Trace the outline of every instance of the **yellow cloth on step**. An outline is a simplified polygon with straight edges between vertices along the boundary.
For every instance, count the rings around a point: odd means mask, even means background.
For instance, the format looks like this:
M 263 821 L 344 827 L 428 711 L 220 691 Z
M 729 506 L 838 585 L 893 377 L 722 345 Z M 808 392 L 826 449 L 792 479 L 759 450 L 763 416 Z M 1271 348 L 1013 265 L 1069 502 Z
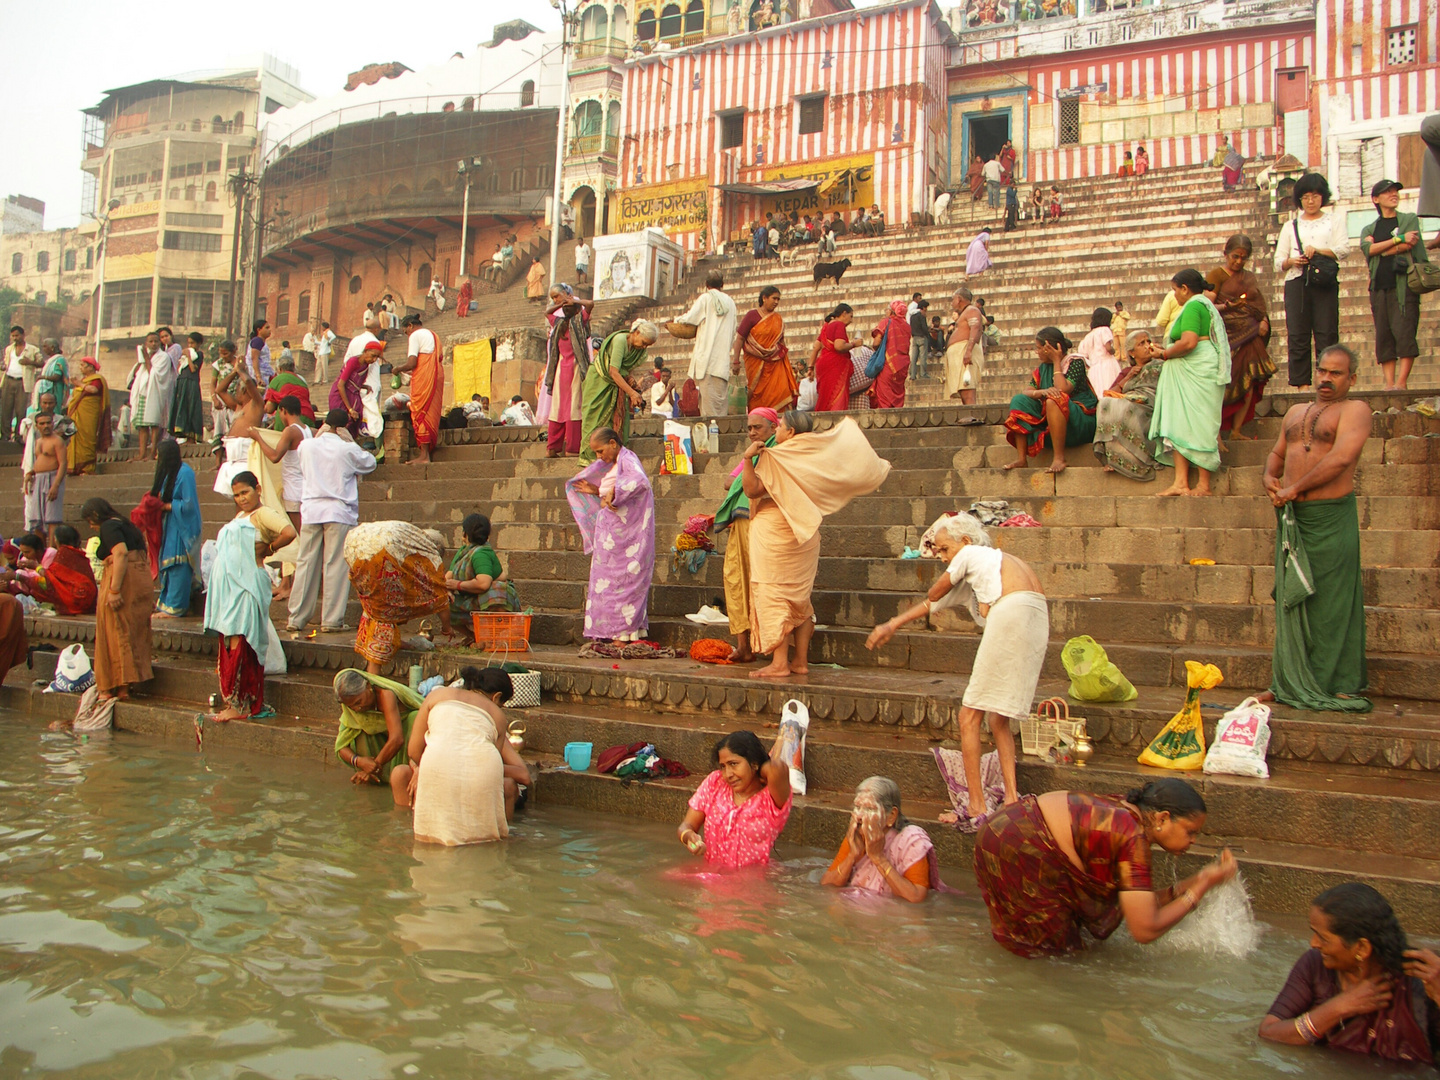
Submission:
M 462 405 L 470 401 L 473 395 L 477 393 L 488 399 L 491 395 L 491 374 L 493 354 L 489 338 L 478 341 L 454 345 L 452 353 L 454 404 Z
M 1223 674 L 1216 666 L 1186 660 L 1188 690 L 1184 706 L 1138 757 L 1140 764 L 1182 771 L 1199 770 L 1203 767 L 1206 748 L 1199 700 L 1201 692 L 1212 688 L 1223 682 Z

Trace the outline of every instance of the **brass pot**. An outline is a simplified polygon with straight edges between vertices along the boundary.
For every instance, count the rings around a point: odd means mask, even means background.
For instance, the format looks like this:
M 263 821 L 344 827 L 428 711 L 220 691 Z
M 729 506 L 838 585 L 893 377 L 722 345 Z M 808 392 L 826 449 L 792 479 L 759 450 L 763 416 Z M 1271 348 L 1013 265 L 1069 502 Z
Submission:
M 524 736 L 527 730 L 526 722 L 517 719 L 510 722 L 507 728 L 507 738 L 517 752 L 522 752 L 525 745 Z
M 1094 752 L 1093 746 L 1089 740 L 1086 728 L 1082 725 L 1078 731 L 1076 741 L 1072 751 L 1077 767 L 1084 767 L 1093 756 Z

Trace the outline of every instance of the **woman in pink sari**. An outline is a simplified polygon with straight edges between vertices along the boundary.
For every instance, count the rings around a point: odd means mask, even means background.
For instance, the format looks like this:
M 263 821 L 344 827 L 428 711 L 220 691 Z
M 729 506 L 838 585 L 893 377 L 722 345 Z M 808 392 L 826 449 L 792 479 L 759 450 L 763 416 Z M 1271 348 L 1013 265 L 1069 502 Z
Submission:
M 942 889 L 933 843 L 924 829 L 908 822 L 901 812 L 899 786 L 887 777 L 871 776 L 857 786 L 850 826 L 837 855 L 821 880 L 822 886 L 851 887 L 886 896 L 897 896 L 911 903 L 920 903 L 934 890 Z
M 885 363 L 870 390 L 872 404 L 875 409 L 903 408 L 905 400 L 905 386 L 910 364 L 910 330 L 906 315 L 907 305 L 902 299 L 891 302 L 887 316 L 876 327 L 875 333 L 885 333 Z
M 590 312 L 595 302 L 577 298 L 569 284 L 555 283 L 550 292 L 550 305 L 546 312 L 549 329 L 544 385 L 549 397 L 547 457 L 560 457 L 579 454 L 581 450 L 582 404 L 582 386 L 589 364 L 588 340 L 590 332 Z
M 641 641 L 648 627 L 647 606 L 655 559 L 654 498 L 643 464 L 635 453 L 622 445 L 618 433 L 604 426 L 593 433 L 590 444 L 598 459 L 566 484 L 566 496 L 583 537 L 583 551 L 592 557 L 584 620 L 584 637 L 588 640 Z

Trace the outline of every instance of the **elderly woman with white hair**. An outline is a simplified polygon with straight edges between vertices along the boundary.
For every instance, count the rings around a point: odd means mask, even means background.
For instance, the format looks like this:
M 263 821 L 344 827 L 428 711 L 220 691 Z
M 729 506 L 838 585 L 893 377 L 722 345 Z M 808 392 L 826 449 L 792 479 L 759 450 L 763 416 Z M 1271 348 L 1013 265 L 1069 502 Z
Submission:
M 918 903 L 926 899 L 930 891 L 942 888 L 933 843 L 924 829 L 909 822 L 901 812 L 900 787 L 888 777 L 872 776 L 857 785 L 850 825 L 836 857 L 821 879 L 821 885 L 855 888 Z
M 1159 441 L 1149 436 L 1157 388 L 1163 364 L 1161 349 L 1152 342 L 1149 331 L 1141 329 L 1130 332 L 1125 341 L 1125 349 L 1133 362 L 1099 399 L 1096 414 L 1096 433 L 1093 445 L 1094 452 L 1106 471 L 1118 473 L 1134 480 L 1149 481 L 1154 479 L 1157 468 L 1163 464 L 1158 456 L 1162 451 Z
M 580 459 L 587 466 L 597 459 L 590 437 L 599 429 L 608 428 L 618 433 L 622 444 L 628 440 L 632 410 L 644 404 L 644 387 L 636 370 L 645 358 L 648 348 L 658 339 L 658 327 L 646 319 L 637 319 L 628 330 L 612 332 L 597 351 L 583 384 Z
M 1037 575 L 1025 561 L 994 548 L 986 531 L 973 515 L 953 512 L 938 519 L 922 538 L 921 551 L 947 561 L 947 572 L 930 588 L 927 599 L 874 629 L 865 643 L 871 650 L 887 643 L 902 626 L 927 617 L 931 611 L 964 605 L 983 632 L 962 702 L 961 739 L 969 797 L 969 817 L 975 821 L 986 814 L 980 757 L 980 724 L 987 716 L 1003 776 L 1005 804 L 1018 801 L 1015 743 L 1011 723 L 1029 714 L 1046 653 L 1049 636 L 1048 606 Z

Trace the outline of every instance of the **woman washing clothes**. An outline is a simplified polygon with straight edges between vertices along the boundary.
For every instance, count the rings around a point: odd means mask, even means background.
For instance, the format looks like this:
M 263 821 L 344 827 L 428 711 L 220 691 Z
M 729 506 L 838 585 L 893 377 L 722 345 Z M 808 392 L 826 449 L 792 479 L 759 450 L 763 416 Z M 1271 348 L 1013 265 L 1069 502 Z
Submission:
M 969 818 L 979 820 L 986 812 L 981 771 L 980 726 L 987 717 L 1002 771 L 1006 804 L 1014 804 L 1019 798 L 1012 722 L 1029 715 L 1049 640 L 1048 606 L 1036 573 L 1026 562 L 993 547 L 989 536 L 976 518 L 964 512 L 944 515 L 928 529 L 921 541 L 921 554 L 945 560 L 948 569 L 930 589 L 926 600 L 872 630 L 865 645 L 872 650 L 884 645 L 906 624 L 926 618 L 934 610 L 965 606 L 983 633 L 963 699 L 960 718 L 961 742 L 970 801 Z
M 612 428 L 602 427 L 591 434 L 589 448 L 598 460 L 565 484 L 567 499 L 582 535 L 583 550 L 592 560 L 587 590 L 583 635 L 588 640 L 641 641 L 648 627 L 648 596 L 654 570 L 655 552 L 654 496 L 650 481 L 638 456 L 622 444 L 621 436 Z
M 1001 946 L 1022 957 L 1066 954 L 1084 949 L 1083 929 L 1101 941 L 1111 935 L 1123 920 L 1137 943 L 1153 943 L 1195 909 L 1205 892 L 1231 879 L 1239 868 L 1228 848 L 1198 873 L 1172 886 L 1156 890 L 1151 880 L 1151 844 L 1175 855 L 1187 851 L 1204 826 L 1207 806 L 1197 791 L 1182 780 L 1170 777 L 1148 782 L 1122 797 L 1075 791 L 1053 791 L 998 809 L 983 822 L 976 837 L 974 868 L 990 917 L 993 937 Z
M 446 639 L 456 637 L 450 621 L 449 601 L 443 557 L 443 537 L 434 530 L 422 530 L 404 521 L 371 521 L 354 526 L 346 536 L 342 553 L 349 568 L 350 587 L 363 607 L 354 649 L 366 662 L 368 671 L 375 673 L 394 660 L 402 644 L 401 626 L 430 614 L 438 615 Z
M 389 785 L 396 806 L 411 806 L 409 783 L 411 772 L 408 767 L 407 743 L 423 699 L 407 686 L 371 672 L 348 667 L 337 673 L 331 686 L 341 709 L 335 752 L 340 761 L 355 770 L 351 780 L 354 785 L 375 784 Z
M 1310 907 L 1311 948 L 1295 963 L 1281 991 L 1260 1024 L 1259 1034 L 1262 1039 L 1294 1046 L 1315 1045 L 1396 1061 L 1434 1063 L 1440 1042 L 1440 957 L 1430 949 L 1411 949 L 1389 902 L 1369 885 L 1350 881 L 1323 891 Z
M 779 759 L 780 739 L 776 739 L 768 755 L 754 732 L 737 730 L 719 739 L 711 755 L 714 768 L 688 802 L 689 807 L 678 829 L 678 840 L 695 855 L 702 855 L 706 863 L 722 870 L 768 864 L 770 852 L 793 809 L 789 767 Z
M 850 825 L 839 851 L 821 880 L 822 886 L 851 887 L 886 896 L 895 896 L 912 903 L 923 902 L 931 891 L 942 888 L 933 844 L 924 829 L 909 822 L 901 812 L 899 785 L 887 777 L 871 776 L 857 786 Z

